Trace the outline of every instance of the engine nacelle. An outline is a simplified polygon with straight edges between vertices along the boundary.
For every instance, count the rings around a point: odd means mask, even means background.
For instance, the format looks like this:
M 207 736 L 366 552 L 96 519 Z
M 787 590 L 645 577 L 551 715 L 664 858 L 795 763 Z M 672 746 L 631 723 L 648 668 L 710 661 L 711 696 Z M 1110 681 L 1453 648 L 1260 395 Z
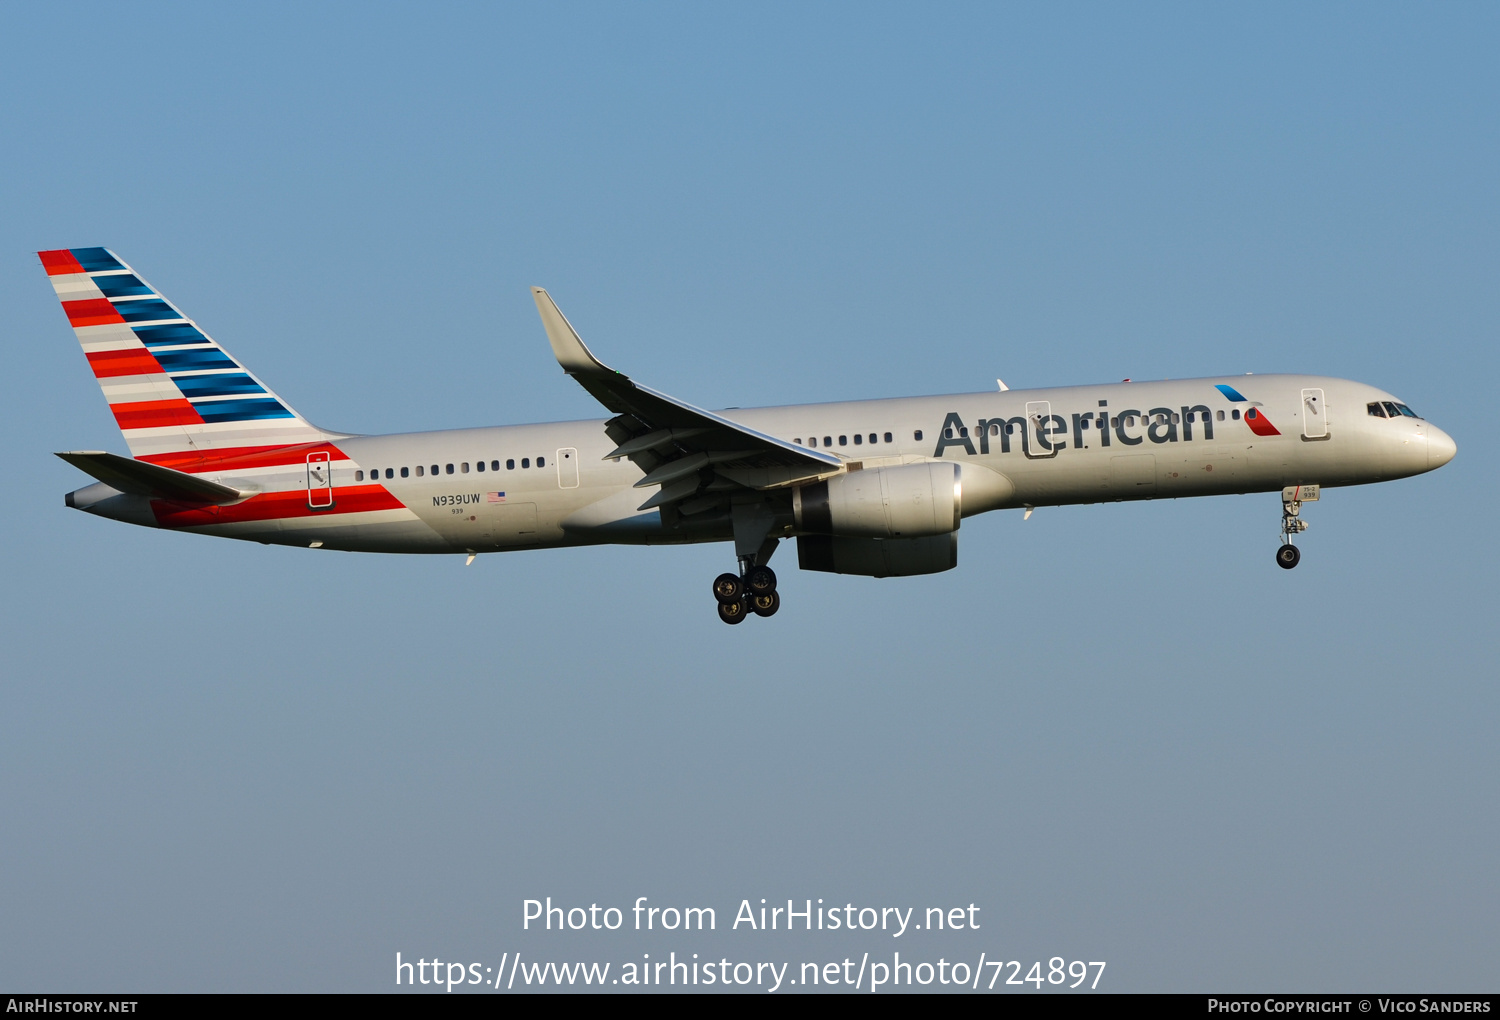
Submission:
M 952 531 L 945 534 L 913 538 L 854 538 L 820 535 L 804 535 L 797 538 L 800 569 L 879 577 L 908 576 L 940 572 L 951 569 L 957 565 L 957 533 Z
M 793 508 L 796 527 L 801 533 L 857 538 L 905 539 L 944 535 L 959 528 L 963 511 L 960 467 L 954 462 L 935 461 L 853 471 L 793 491 Z

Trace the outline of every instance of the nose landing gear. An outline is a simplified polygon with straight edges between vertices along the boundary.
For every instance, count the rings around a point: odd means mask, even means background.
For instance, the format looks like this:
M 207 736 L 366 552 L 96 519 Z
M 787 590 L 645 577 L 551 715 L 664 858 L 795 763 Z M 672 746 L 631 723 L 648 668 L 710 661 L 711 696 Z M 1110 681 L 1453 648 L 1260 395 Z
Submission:
M 1284 488 L 1282 493 L 1283 507 L 1281 526 L 1281 535 L 1283 543 L 1276 553 L 1276 562 L 1281 568 L 1289 570 L 1295 568 L 1300 561 L 1300 550 L 1291 543 L 1293 537 L 1307 530 L 1309 523 L 1299 518 L 1302 501 L 1318 501 L 1321 488 L 1317 485 L 1299 485 Z

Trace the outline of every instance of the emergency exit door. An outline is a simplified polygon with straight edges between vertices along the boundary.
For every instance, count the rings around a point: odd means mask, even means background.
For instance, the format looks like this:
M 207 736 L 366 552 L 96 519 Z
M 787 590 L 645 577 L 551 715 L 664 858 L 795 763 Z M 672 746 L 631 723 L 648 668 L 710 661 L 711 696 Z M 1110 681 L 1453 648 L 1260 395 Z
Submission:
M 577 487 L 579 483 L 578 452 L 573 448 L 564 448 L 556 450 L 556 463 L 558 475 L 558 483 L 561 488 L 570 488 Z

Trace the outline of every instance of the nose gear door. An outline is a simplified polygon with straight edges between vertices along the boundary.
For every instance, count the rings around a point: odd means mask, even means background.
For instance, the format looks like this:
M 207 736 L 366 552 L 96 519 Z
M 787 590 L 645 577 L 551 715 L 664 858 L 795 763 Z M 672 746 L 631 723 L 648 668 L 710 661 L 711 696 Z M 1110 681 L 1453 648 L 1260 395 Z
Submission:
M 306 459 L 308 507 L 315 509 L 333 507 L 333 494 L 331 474 L 330 453 L 323 451 L 308 454 Z
M 1301 390 L 1302 402 L 1303 436 L 1307 439 L 1328 439 L 1328 424 L 1323 390 L 1319 388 L 1310 388 Z

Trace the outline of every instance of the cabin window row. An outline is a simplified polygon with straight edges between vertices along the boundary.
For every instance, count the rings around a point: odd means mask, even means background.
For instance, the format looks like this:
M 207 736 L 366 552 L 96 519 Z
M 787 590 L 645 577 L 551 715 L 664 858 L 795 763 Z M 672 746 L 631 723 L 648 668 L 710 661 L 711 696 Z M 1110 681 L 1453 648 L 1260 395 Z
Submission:
M 894 435 L 890 432 L 881 433 L 872 432 L 867 434 L 852 434 L 852 444 L 857 446 L 865 444 L 876 445 L 882 442 L 889 444 L 894 443 Z M 836 436 L 836 442 L 838 446 L 849 446 L 851 441 L 851 436 L 846 434 Z M 835 446 L 835 437 L 831 435 L 826 435 L 821 438 L 821 446 L 830 447 Z M 818 436 L 809 436 L 805 445 L 816 449 L 820 444 Z M 797 437 L 792 441 L 798 445 L 804 445 L 802 437 Z M 916 431 L 913 438 L 920 441 L 923 433 Z
M 471 462 L 460 462 L 443 465 L 433 464 L 429 466 L 417 465 L 414 470 L 415 477 L 424 477 L 427 473 L 436 476 L 444 473 L 449 475 L 471 473 Z M 369 469 L 369 479 L 378 480 L 383 469 L 385 479 L 403 478 L 411 477 L 413 469 L 407 466 L 397 468 Z M 500 460 L 492 460 L 487 463 L 483 461 L 474 462 L 472 468 L 478 472 L 502 470 Z M 521 469 L 528 469 L 532 466 L 531 457 L 520 458 L 519 465 Z M 504 461 L 504 470 L 516 470 L 517 462 L 514 458 Z M 545 456 L 540 456 L 535 459 L 536 468 L 543 468 L 547 465 Z M 365 470 L 355 470 L 355 481 L 365 481 Z

